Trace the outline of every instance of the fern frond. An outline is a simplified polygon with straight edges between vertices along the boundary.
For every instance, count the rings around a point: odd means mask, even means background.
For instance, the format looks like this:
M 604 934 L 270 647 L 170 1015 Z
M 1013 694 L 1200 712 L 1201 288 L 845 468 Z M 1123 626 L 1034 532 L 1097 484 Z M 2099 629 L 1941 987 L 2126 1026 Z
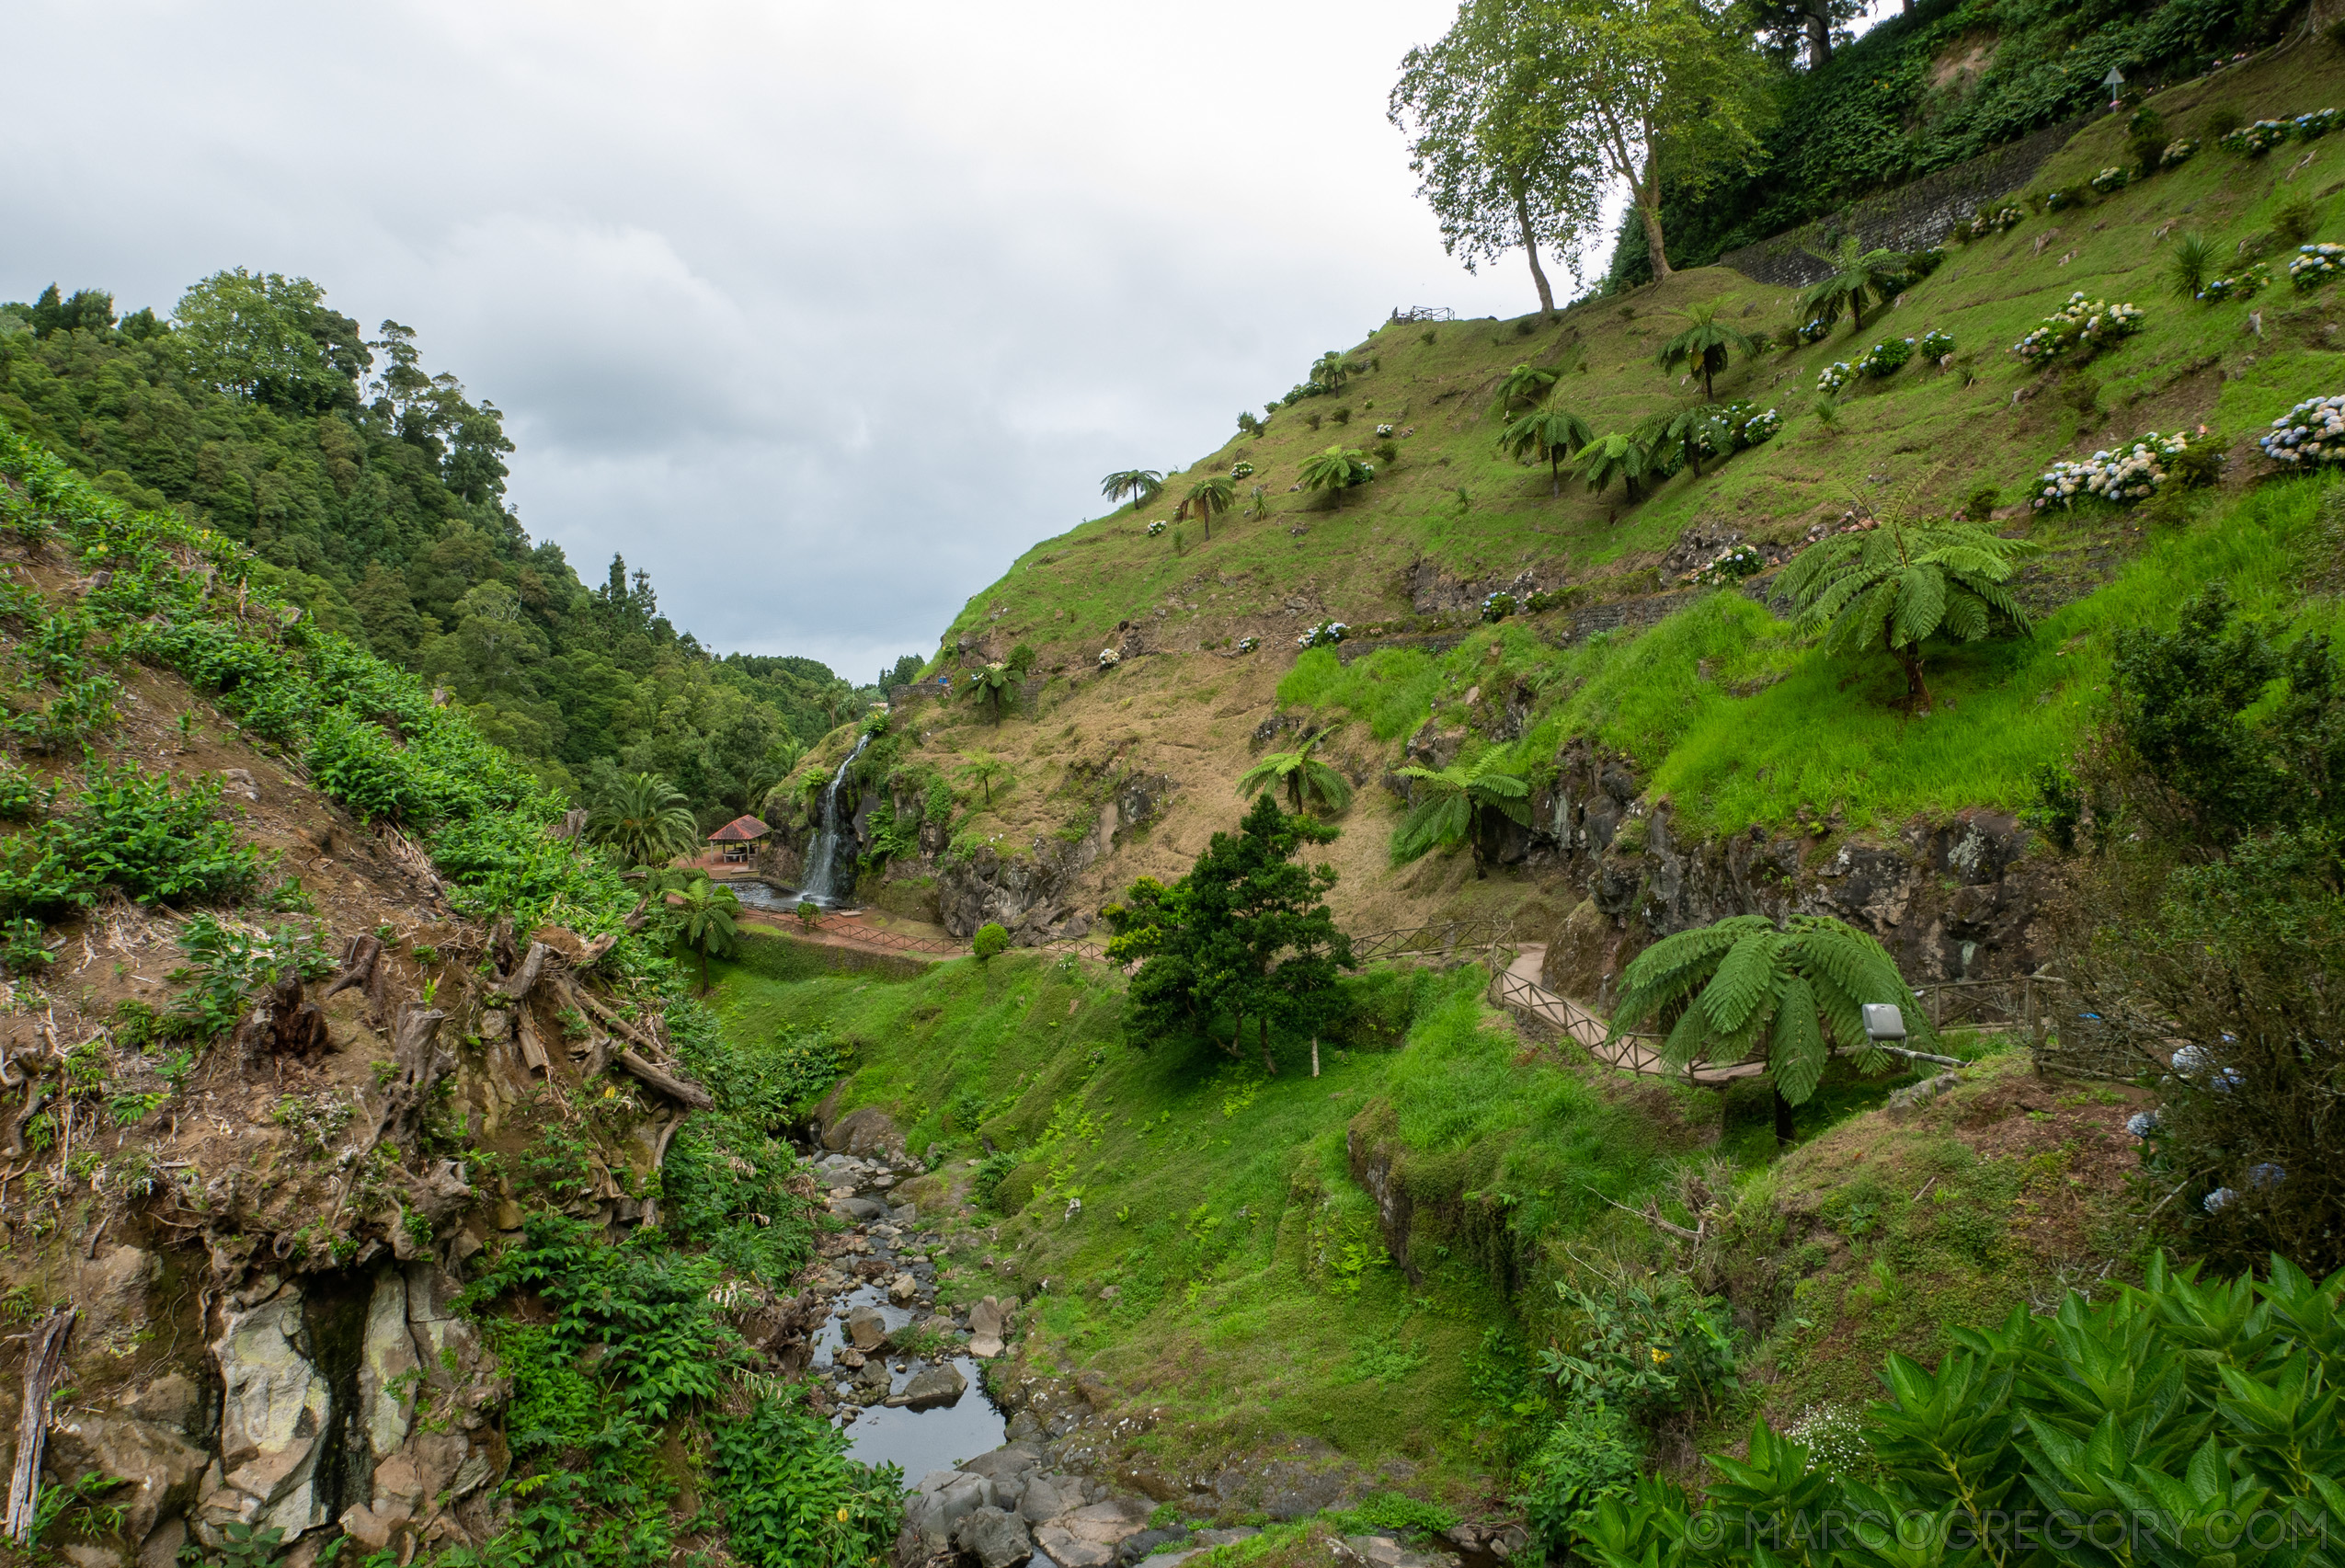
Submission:
M 1790 1104 L 1801 1104 L 1810 1098 L 1820 1082 L 1827 1056 L 1825 1041 L 1818 1030 L 1816 998 L 1804 979 L 1790 975 L 1781 984 L 1769 1046 L 1769 1064 L 1778 1091 Z
M 1771 928 L 1747 933 L 1725 955 L 1699 1001 L 1715 1035 L 1734 1036 L 1743 1031 L 1753 1014 L 1772 993 L 1776 976 L 1776 957 L 1782 942 L 1781 934 Z
M 1944 615 L 1947 589 L 1946 580 L 1941 572 L 1932 567 L 1916 564 L 1901 572 L 1892 614 L 1896 644 L 1909 646 L 1925 641 L 1937 628 Z

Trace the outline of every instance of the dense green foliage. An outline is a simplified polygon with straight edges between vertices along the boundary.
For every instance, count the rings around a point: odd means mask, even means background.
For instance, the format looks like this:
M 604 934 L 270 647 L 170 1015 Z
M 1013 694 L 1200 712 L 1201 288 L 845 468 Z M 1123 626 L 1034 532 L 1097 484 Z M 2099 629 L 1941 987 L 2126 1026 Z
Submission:
M 1132 886 L 1124 902 L 1104 908 L 1102 917 L 1115 933 L 1107 948 L 1112 962 L 1137 963 L 1127 1010 L 1128 1038 L 1137 1046 L 1170 1037 L 1204 1036 L 1232 1057 L 1241 1056 L 1248 1022 L 1255 1024 L 1263 1066 L 1275 1072 L 1269 1030 L 1305 1031 L 1332 1017 L 1337 971 L 1354 967 L 1349 938 L 1336 929 L 1323 897 L 1336 879 L 1332 867 L 1298 864 L 1296 857 L 1306 845 L 1333 841 L 1338 830 L 1280 809 L 1272 794 L 1260 795 L 1235 834 L 1216 833 L 1189 873 L 1169 887 L 1145 876 Z M 1230 1020 L 1230 1039 L 1223 1044 L 1217 1031 L 1222 1019 Z
M 2271 1260 L 2271 1278 L 2203 1284 L 2156 1259 L 2144 1285 L 2092 1300 L 2071 1291 L 2052 1316 L 2016 1310 L 1999 1328 L 1953 1328 L 1954 1345 L 1934 1372 L 1900 1355 L 1888 1360 L 1885 1399 L 1865 1411 L 1853 1445 L 1829 1458 L 1758 1423 L 1744 1459 L 1713 1457 L 1706 1500 L 1697 1505 L 1670 1482 L 1641 1480 L 1631 1499 L 1601 1499 L 1581 1521 L 1577 1552 L 1606 1568 L 1676 1568 L 1687 1563 L 1803 1563 L 1828 1568 L 1899 1564 L 2260 1562 L 2293 1565 L 2334 1562 L 2336 1519 L 2345 1511 L 2345 1429 L 2335 1417 L 2345 1361 L 2345 1275 L 2317 1284 L 2282 1260 Z
M 2182 80 L 2235 48 L 2269 41 L 2288 7 L 2268 0 L 2174 0 L 2074 5 L 2049 0 L 1935 0 L 1883 20 L 1816 69 L 1779 64 L 1773 113 L 1752 169 L 1703 189 L 1666 182 L 1662 204 L 1673 266 L 1704 266 L 1725 251 L 1763 240 L 1837 210 L 1851 200 L 1909 180 L 2107 103 L 2102 79 L 2111 66 L 2121 67 L 2130 85 Z M 1631 212 L 1623 224 L 1606 289 L 1630 287 L 1652 277 L 1644 234 Z M 1964 69 L 1945 67 L 1984 43 L 1985 54 Z
M 712 654 L 659 612 L 649 578 L 614 556 L 606 581 L 588 588 L 555 544 L 532 543 L 503 499 L 507 440 L 494 405 L 471 401 L 454 377 L 423 372 L 410 329 L 388 321 L 372 342 L 307 280 L 225 273 L 189 290 L 171 326 L 134 317 L 116 326 L 108 304 L 57 305 L 42 324 L 34 306 L 0 305 L 0 419 L 44 441 L 105 493 L 153 511 L 168 511 L 254 550 L 252 579 L 382 658 L 442 684 L 473 711 L 483 731 L 556 784 L 599 794 L 599 770 L 663 773 L 684 791 L 707 827 L 756 805 L 751 792 L 790 741 L 809 742 L 863 705 L 853 686 L 810 658 Z
M 901 1511 L 904 1474 L 894 1464 L 874 1467 L 845 1458 L 849 1440 L 838 1427 L 786 1401 L 768 1398 L 739 1419 L 719 1423 L 713 1433 L 712 1469 L 724 1502 L 728 1544 L 734 1558 L 758 1568 L 867 1568 L 891 1549 Z

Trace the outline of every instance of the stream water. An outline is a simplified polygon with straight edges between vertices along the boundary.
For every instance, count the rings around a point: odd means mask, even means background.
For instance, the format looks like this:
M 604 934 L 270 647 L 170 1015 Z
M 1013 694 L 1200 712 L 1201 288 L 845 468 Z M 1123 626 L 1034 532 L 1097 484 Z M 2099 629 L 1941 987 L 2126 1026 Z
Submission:
M 826 908 L 834 907 L 842 901 L 837 887 L 842 825 L 838 809 L 838 795 L 847 773 L 870 742 L 870 734 L 862 735 L 851 754 L 839 766 L 822 797 L 821 826 L 806 855 L 800 897 Z M 850 888 L 852 884 L 852 872 L 847 879 Z
M 979 1362 L 959 1356 L 949 1362 L 967 1380 L 968 1389 L 954 1404 L 918 1411 L 874 1405 L 863 1410 L 853 1423 L 845 1426 L 853 1458 L 870 1464 L 895 1463 L 902 1468 L 907 1486 L 915 1485 L 932 1471 L 953 1469 L 960 1462 L 1000 1447 L 1005 1440 L 1005 1418 L 984 1391 L 979 1379 Z M 846 1310 L 866 1305 L 878 1309 L 891 1333 L 915 1315 L 888 1302 L 878 1286 L 864 1286 L 837 1299 L 834 1307 Z M 815 1344 L 817 1364 L 832 1362 L 844 1342 L 841 1317 L 828 1319 Z M 900 1392 L 913 1373 L 891 1371 L 891 1392 Z M 835 1386 L 844 1390 L 846 1375 L 834 1367 Z

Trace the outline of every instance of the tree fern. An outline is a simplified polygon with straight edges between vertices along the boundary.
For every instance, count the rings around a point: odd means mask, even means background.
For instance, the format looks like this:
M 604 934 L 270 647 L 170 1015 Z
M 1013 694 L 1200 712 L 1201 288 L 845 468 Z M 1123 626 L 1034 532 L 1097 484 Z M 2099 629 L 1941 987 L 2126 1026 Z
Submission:
M 1257 795 L 1264 789 L 1284 787 L 1287 792 L 1290 810 L 1298 815 L 1314 800 L 1332 812 L 1340 812 L 1349 803 L 1354 790 L 1343 774 L 1313 754 L 1329 732 L 1324 731 L 1312 737 L 1295 751 L 1269 753 L 1261 759 L 1238 779 L 1237 789 L 1242 795 Z
M 1471 763 L 1459 762 L 1439 771 L 1410 766 L 1396 770 L 1397 776 L 1423 783 L 1427 793 L 1393 838 L 1391 854 L 1396 865 L 1416 859 L 1436 846 L 1453 846 L 1461 841 L 1470 844 L 1477 877 L 1486 875 L 1481 846 L 1481 833 L 1493 813 L 1527 826 L 1530 820 L 1527 781 L 1509 770 L 1505 747 L 1492 747 Z
M 1906 1008 L 1909 1032 L 1924 1040 L 1932 1036 L 1928 1022 L 1910 1008 L 1911 995 L 1889 954 L 1872 937 L 1830 917 L 1795 917 L 1780 929 L 1765 917 L 1747 914 L 1670 936 L 1644 950 L 1627 968 L 1611 1025 L 1611 1038 L 1657 1020 L 1671 1024 L 1660 1056 L 1673 1070 L 1705 1060 L 1724 1065 L 1763 1049 L 1778 1092 L 1790 1105 L 1802 1103 L 1813 1095 L 1831 1049 L 1860 1053 L 1859 1069 L 1870 1070 L 1886 1064 L 1863 1030 L 1861 1006 L 1884 1002 Z

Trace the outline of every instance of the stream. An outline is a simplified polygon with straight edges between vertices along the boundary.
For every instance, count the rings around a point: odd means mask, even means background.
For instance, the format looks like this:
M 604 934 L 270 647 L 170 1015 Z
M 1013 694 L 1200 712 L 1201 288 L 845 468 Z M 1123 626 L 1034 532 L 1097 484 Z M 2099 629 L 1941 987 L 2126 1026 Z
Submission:
M 943 1364 L 953 1366 L 968 1381 L 968 1390 L 955 1403 L 921 1410 L 875 1404 L 864 1409 L 846 1427 L 852 1458 L 871 1464 L 894 1463 L 901 1467 L 908 1486 L 934 1471 L 955 1469 L 961 1462 L 999 1447 L 1005 1441 L 1005 1419 L 985 1391 L 979 1379 L 980 1364 L 971 1356 L 958 1356 Z M 878 1286 L 865 1284 L 836 1301 L 835 1310 L 869 1305 L 878 1310 L 891 1333 L 913 1320 L 914 1311 L 890 1304 Z M 835 1370 L 835 1357 L 845 1344 L 842 1317 L 836 1310 L 815 1340 L 816 1366 L 833 1365 L 833 1388 L 843 1394 L 852 1385 Z M 908 1361 L 901 1371 L 891 1359 L 890 1393 L 900 1393 L 916 1368 Z

